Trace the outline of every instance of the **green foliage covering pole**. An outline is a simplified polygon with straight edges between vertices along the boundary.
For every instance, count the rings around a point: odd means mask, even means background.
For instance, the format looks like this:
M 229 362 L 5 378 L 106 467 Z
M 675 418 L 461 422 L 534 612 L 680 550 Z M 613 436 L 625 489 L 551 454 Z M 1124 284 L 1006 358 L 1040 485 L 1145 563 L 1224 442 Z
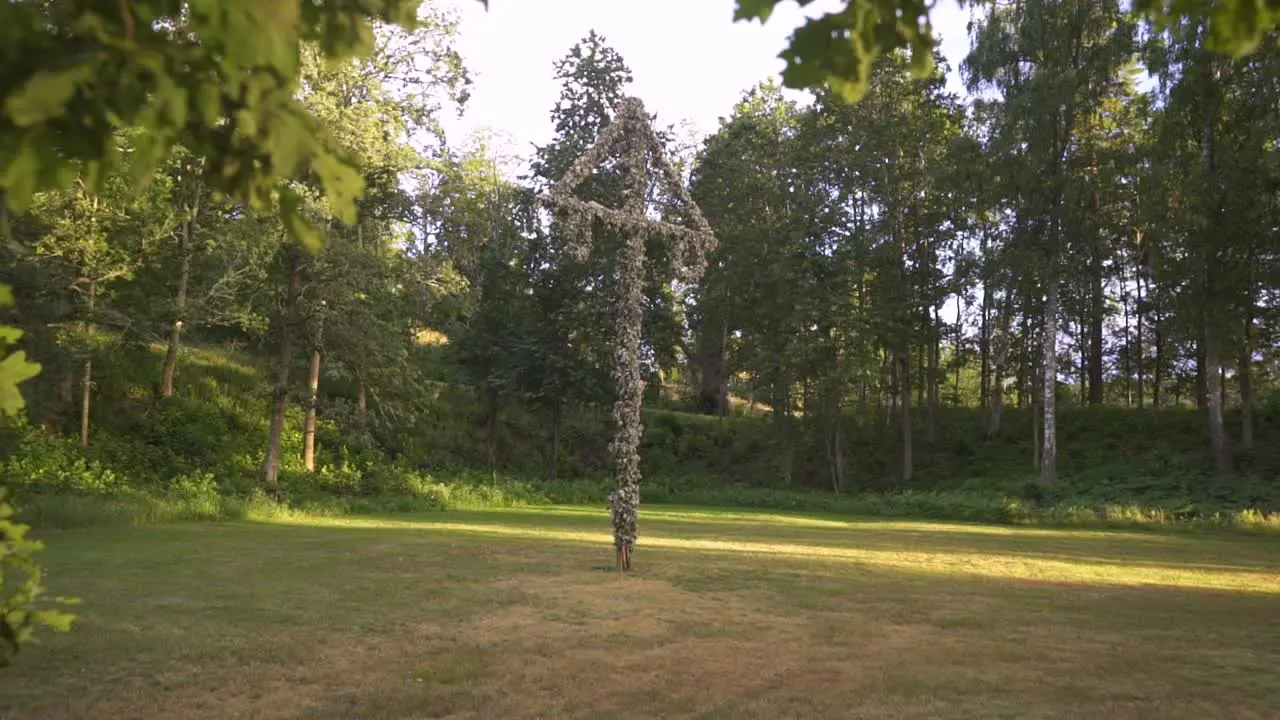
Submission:
M 672 246 L 671 260 L 682 280 L 695 283 L 705 270 L 707 253 L 714 247 L 715 238 L 702 214 L 688 194 L 654 134 L 641 100 L 627 97 L 620 102 L 617 118 L 551 189 L 544 199 L 550 207 L 565 214 L 570 254 L 584 260 L 590 248 L 593 224 L 597 221 L 617 231 L 623 239 L 614 264 L 618 280 L 617 329 L 613 374 L 617 391 L 613 411 L 614 433 L 609 448 L 615 470 L 616 488 L 610 497 L 618 570 L 630 570 L 632 554 L 637 535 L 640 473 L 639 447 L 643 430 L 641 419 L 643 388 L 640 357 L 643 313 L 646 239 L 651 235 L 665 236 Z M 612 153 L 620 156 L 624 171 L 624 198 L 621 211 L 573 197 L 573 190 Z M 646 217 L 645 208 L 650 162 L 657 167 L 666 189 L 678 203 L 692 228 Z

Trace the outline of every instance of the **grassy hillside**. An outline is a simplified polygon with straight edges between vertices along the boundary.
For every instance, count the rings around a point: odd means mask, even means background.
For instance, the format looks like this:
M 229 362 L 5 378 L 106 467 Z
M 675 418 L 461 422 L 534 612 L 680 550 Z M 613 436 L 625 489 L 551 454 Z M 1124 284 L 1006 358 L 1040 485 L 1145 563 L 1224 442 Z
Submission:
M 642 448 L 647 500 L 835 510 L 864 513 L 1015 522 L 1032 518 L 1167 521 L 1249 510 L 1280 512 L 1280 425 L 1273 410 L 1259 413 L 1257 449 L 1240 455 L 1241 474 L 1227 479 L 1209 475 L 1201 418 L 1195 411 L 1066 408 L 1059 417 L 1061 484 L 1046 491 L 1033 483 L 1030 413 L 1009 409 L 1001 438 L 983 439 L 981 414 L 970 408 L 943 408 L 932 447 L 918 433 L 917 473 L 908 485 L 894 480 L 898 449 L 897 429 L 880 418 L 847 414 L 844 452 L 850 492 L 839 499 L 831 494 L 824 441 L 800 417 L 792 426 L 793 452 L 785 453 L 783 439 L 769 417 L 715 418 L 654 408 L 645 411 L 647 429 Z M 209 346 L 187 350 L 179 369 L 177 397 L 160 403 L 150 391 L 162 357 L 156 349 L 121 347 L 99 376 L 91 446 L 82 451 L 69 436 L 76 418 L 5 429 L 3 481 L 41 499 L 28 507 L 46 507 L 56 495 L 60 515 L 76 515 L 71 499 L 88 495 L 124 503 L 145 518 L 161 510 L 136 510 L 137 503 L 162 498 L 182 504 L 181 516 L 241 515 L 259 498 L 259 467 L 266 435 L 270 384 L 263 359 L 250 352 Z M 290 409 L 285 437 L 282 482 L 286 501 L 293 507 L 375 510 L 560 502 L 601 502 L 608 490 L 607 417 L 599 408 L 572 408 L 564 415 L 559 482 L 546 483 L 548 420 L 544 413 L 517 403 L 501 404 L 491 465 L 485 410 L 470 390 L 432 381 L 403 390 L 425 409 L 414 423 L 383 421 L 363 431 L 353 419 L 352 389 L 338 381 L 324 385 L 318 473 L 304 473 L 301 464 L 301 404 Z M 781 463 L 791 456 L 790 474 Z

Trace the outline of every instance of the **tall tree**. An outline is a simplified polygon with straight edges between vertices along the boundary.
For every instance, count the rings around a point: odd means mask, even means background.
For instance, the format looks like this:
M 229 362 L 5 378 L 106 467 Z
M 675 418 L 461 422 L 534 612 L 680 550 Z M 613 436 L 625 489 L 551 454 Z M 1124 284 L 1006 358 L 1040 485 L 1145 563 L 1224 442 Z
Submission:
M 264 477 L 268 489 L 276 486 L 295 335 L 305 315 L 309 349 L 308 401 L 306 405 L 303 454 L 305 470 L 314 471 L 318 388 L 326 349 L 323 337 L 326 316 L 340 308 L 350 310 L 360 283 L 378 284 L 378 278 L 361 277 L 352 284 L 351 270 L 378 266 L 377 258 L 387 259 L 385 250 L 397 221 L 403 228 L 411 219 L 407 195 L 398 186 L 412 172 L 423 168 L 442 138 L 437 116 L 445 103 L 465 102 L 468 78 L 453 47 L 457 23 L 439 12 L 420 15 L 418 26 L 412 31 L 380 26 L 370 54 L 357 60 L 330 61 L 315 47 L 303 48 L 302 62 L 305 91 L 301 99 L 309 114 L 322 122 L 345 153 L 361 163 L 371 202 L 357 203 L 360 216 L 353 226 L 341 227 L 334 205 L 315 186 L 300 182 L 295 191 L 316 225 L 324 228 L 325 244 L 344 243 L 342 252 L 305 259 L 293 248 L 285 248 L 287 289 L 279 322 L 280 340 Z M 330 341 L 351 336 L 330 329 Z M 354 260 L 360 253 L 369 253 L 370 263 Z
M 611 349 L 615 343 L 616 319 L 612 312 L 617 292 L 612 260 L 621 240 L 611 228 L 601 228 L 593 240 L 591 253 L 581 262 L 573 262 L 565 255 L 570 229 L 554 218 L 545 231 L 533 231 L 525 263 L 529 270 L 537 316 L 530 324 L 529 342 L 521 353 L 524 360 L 517 372 L 521 389 L 539 400 L 548 415 L 548 476 L 558 463 L 562 412 L 564 405 L 607 400 L 612 391 L 607 370 L 612 364 Z M 528 179 L 535 193 L 545 192 L 563 177 L 579 156 L 586 152 L 612 123 L 633 74 L 622 56 L 593 30 L 555 63 L 555 78 L 561 82 L 560 95 L 551 113 L 555 136 L 550 143 L 537 148 Z M 617 168 L 606 168 L 585 178 L 574 196 L 615 208 L 622 204 L 622 173 Z
M 1038 459 L 1042 484 L 1053 484 L 1057 478 L 1056 404 L 1058 379 L 1058 346 L 1063 257 L 1071 250 L 1072 235 L 1089 213 L 1072 201 L 1086 184 L 1077 171 L 1080 148 L 1078 134 L 1084 119 L 1096 113 L 1103 99 L 1116 91 L 1120 71 L 1134 54 L 1133 29 L 1118 3 L 1111 0 L 1029 0 L 1013 4 L 987 3 L 980 26 L 975 31 L 973 48 L 965 63 L 970 89 L 998 93 L 1005 117 L 1000 131 L 1015 137 L 1010 146 L 1021 148 L 1021 167 L 1017 175 L 1026 192 L 1018 206 L 1019 223 L 1043 249 L 1033 267 L 1044 289 L 1040 357 L 1042 428 L 1042 448 Z
M 752 385 L 764 390 L 774 418 L 780 476 L 785 484 L 791 476 L 795 439 L 792 424 L 795 401 L 793 389 L 799 382 L 797 332 L 803 325 L 808 292 L 805 205 L 799 199 L 796 151 L 800 117 L 796 104 L 785 99 L 778 84 L 766 83 L 746 93 L 733 114 L 709 140 L 693 176 L 692 193 L 722 240 L 710 257 L 708 274 L 695 293 L 689 319 L 694 336 L 692 354 L 700 386 L 698 403 L 706 410 L 727 413 L 727 378 L 736 371 L 749 372 Z

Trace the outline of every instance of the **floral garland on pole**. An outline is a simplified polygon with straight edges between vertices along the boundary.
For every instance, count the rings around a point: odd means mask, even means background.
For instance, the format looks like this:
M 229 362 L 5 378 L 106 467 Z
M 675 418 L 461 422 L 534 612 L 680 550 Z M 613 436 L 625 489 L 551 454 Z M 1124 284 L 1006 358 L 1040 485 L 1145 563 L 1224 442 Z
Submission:
M 568 253 L 577 260 L 585 259 L 591 247 L 593 225 L 597 221 L 619 232 L 623 240 L 615 263 L 618 275 L 617 330 L 613 375 L 617 391 L 613 409 L 614 433 L 609 448 L 617 485 L 610 498 L 618 571 L 629 571 L 636 537 L 641 474 L 639 448 L 642 435 L 641 410 L 644 386 L 640 363 L 646 240 L 651 236 L 663 237 L 671 244 L 673 269 L 681 282 L 696 283 L 706 268 L 708 254 L 715 246 L 714 234 L 665 155 L 640 99 L 629 97 L 621 100 L 614 120 L 541 200 L 562 218 Z M 620 155 L 624 177 L 624 200 L 619 210 L 575 197 L 572 192 L 614 151 Z M 682 205 L 688 226 L 647 217 L 645 204 L 652 166 L 658 170 L 658 181 Z

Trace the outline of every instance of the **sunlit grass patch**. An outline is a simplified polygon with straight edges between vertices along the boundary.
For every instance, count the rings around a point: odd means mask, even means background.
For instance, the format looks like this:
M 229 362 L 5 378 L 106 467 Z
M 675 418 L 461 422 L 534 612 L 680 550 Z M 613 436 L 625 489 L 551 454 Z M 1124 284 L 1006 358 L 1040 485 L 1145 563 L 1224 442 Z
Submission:
M 640 548 L 680 550 L 866 566 L 940 575 L 1113 586 L 1167 586 L 1271 594 L 1280 594 L 1280 573 L 1235 565 L 1146 562 L 1100 557 L 1064 557 L 1019 555 L 1016 547 L 1006 548 L 1014 552 L 966 551 L 938 545 L 940 539 L 949 540 L 947 533 L 992 529 L 916 523 L 874 523 L 853 533 L 851 524 L 832 530 L 793 535 L 794 540 L 762 542 L 745 538 L 679 537 L 681 526 L 671 524 L 676 512 L 661 521 L 647 523 L 658 526 L 656 534 L 641 539 Z M 532 520 L 557 517 L 552 510 L 529 514 L 530 521 L 523 524 L 467 522 L 486 513 L 432 515 L 417 519 L 395 518 L 297 518 L 281 520 L 320 527 L 411 530 L 607 546 L 612 541 L 602 514 L 594 530 L 542 525 Z M 894 535 L 904 546 L 892 549 L 865 546 L 867 537 L 877 532 L 908 531 L 910 535 Z M 1021 532 L 1035 538 L 1038 532 L 999 528 L 994 535 L 1016 541 Z M 1054 537 L 1071 544 L 1074 533 L 1038 531 L 1039 537 Z M 1118 538 L 1120 533 L 1096 533 L 1090 537 Z

